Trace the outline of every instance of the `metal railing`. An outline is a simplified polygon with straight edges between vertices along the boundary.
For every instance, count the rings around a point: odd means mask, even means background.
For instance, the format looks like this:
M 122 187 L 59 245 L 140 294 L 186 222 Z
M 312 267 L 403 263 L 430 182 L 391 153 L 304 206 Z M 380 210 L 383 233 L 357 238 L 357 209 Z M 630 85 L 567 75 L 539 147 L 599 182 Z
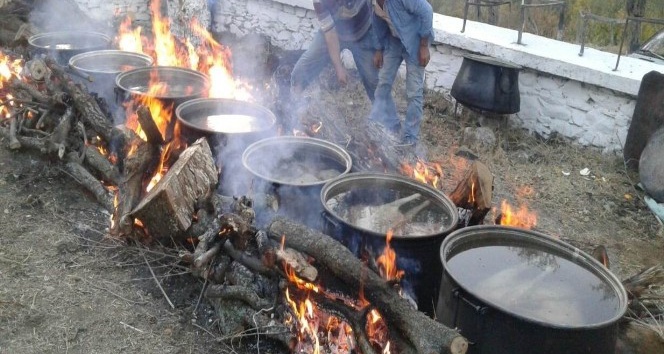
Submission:
M 581 21 L 579 25 L 580 49 L 579 56 L 583 56 L 585 47 L 586 31 L 589 19 L 598 22 L 607 23 L 613 25 L 621 25 L 625 23 L 625 19 L 616 19 L 600 16 L 590 13 L 580 11 L 580 17 Z
M 479 15 L 479 8 L 484 7 L 494 7 L 503 5 L 508 4 L 511 12 L 511 1 L 487 0 L 473 0 L 473 2 L 470 0 L 466 0 L 464 5 L 463 22 L 461 33 L 464 33 L 466 25 L 468 15 L 468 11 L 470 6 L 477 6 L 478 10 L 478 17 Z
M 566 6 L 566 2 L 564 1 L 545 2 L 532 4 L 526 4 L 524 0 L 522 0 L 520 7 L 520 14 L 521 25 L 518 32 L 517 44 L 522 44 L 522 34 L 525 29 L 526 21 L 526 11 L 533 8 L 551 7 L 555 7 L 559 8 L 560 12 L 556 39 L 560 41 L 563 37 L 564 25 L 564 17 Z
M 629 22 L 644 22 L 648 23 L 664 25 L 664 19 L 659 19 L 639 17 L 627 17 L 625 20 L 624 27 L 619 48 L 618 55 L 615 68 L 612 70 L 617 72 L 619 64 L 622 51 L 626 35 L 628 31 Z

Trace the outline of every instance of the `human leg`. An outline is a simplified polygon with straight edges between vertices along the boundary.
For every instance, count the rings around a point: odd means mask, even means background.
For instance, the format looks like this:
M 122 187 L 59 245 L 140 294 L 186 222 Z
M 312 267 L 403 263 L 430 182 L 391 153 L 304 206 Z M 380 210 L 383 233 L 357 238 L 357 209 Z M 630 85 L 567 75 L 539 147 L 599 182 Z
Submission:
M 419 135 L 423 112 L 423 100 L 424 74 L 425 68 L 415 62 L 411 63 L 407 59 L 406 64 L 406 85 L 407 107 L 403 130 L 403 134 L 402 138 L 405 143 L 416 143 L 419 139 Z
M 325 40 L 322 33 L 319 30 L 314 36 L 312 41 L 308 48 L 301 56 L 296 63 L 291 74 L 291 87 L 294 93 L 299 94 L 318 76 L 324 67 L 330 63 L 330 61 Z
M 363 85 L 367 93 L 368 98 L 373 102 L 376 88 L 378 84 L 378 74 L 379 70 L 374 66 L 373 59 L 375 51 L 372 44 L 371 33 L 367 33 L 363 38 L 356 42 L 348 43 L 347 47 L 351 52 Z
M 389 130 L 393 133 L 398 133 L 400 130 L 400 122 L 398 117 L 395 103 L 392 94 L 392 87 L 402 60 L 402 51 L 403 47 L 399 40 L 390 36 L 390 41 L 383 52 L 383 65 L 378 74 L 378 84 L 375 93 L 375 98 L 370 115 L 370 119 L 380 122 Z

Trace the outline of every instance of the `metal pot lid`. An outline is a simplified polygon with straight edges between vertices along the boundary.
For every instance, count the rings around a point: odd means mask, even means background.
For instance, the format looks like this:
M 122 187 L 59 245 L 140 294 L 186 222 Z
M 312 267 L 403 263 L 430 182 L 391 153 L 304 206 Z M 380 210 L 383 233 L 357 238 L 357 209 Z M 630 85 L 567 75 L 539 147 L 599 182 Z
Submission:
M 28 43 L 34 47 L 49 50 L 75 50 L 107 47 L 110 43 L 110 37 L 104 34 L 96 32 L 64 31 L 60 31 L 56 32 L 47 32 L 34 35 L 28 38 Z
M 242 156 L 242 162 L 245 168 L 255 175 L 267 181 L 281 185 L 286 185 L 299 187 L 320 186 L 333 179 L 349 172 L 352 166 L 351 156 L 340 146 L 324 140 L 306 137 L 282 136 L 269 138 L 257 141 L 246 148 Z
M 91 73 L 114 74 L 143 67 L 148 67 L 152 65 L 153 61 L 151 57 L 147 55 L 133 52 L 117 50 L 98 50 L 78 54 L 69 59 L 69 65 L 81 71 Z
M 202 73 L 192 70 L 178 67 L 162 66 L 153 66 L 151 67 L 138 68 L 118 74 L 116 78 L 116 86 L 127 92 L 139 95 L 148 95 L 149 87 L 155 83 L 151 83 L 151 77 L 159 78 L 157 84 L 161 85 L 165 89 L 161 92 L 156 94 L 150 94 L 151 97 L 162 99 L 176 99 L 200 96 L 208 90 L 210 86 L 210 81 L 208 77 Z
M 441 259 L 445 270 L 461 288 L 489 306 L 525 320 L 556 328 L 591 328 L 604 326 L 615 322 L 624 315 L 627 307 L 627 294 L 621 282 L 600 263 L 587 254 L 572 246 L 543 234 L 529 230 L 500 226 L 474 226 L 455 231 L 444 240 L 441 246 Z
M 232 99 L 218 98 L 201 98 L 187 101 L 180 105 L 176 110 L 176 115 L 180 123 L 190 128 L 209 134 L 238 134 L 270 131 L 276 123 L 276 118 L 273 112 L 266 108 L 250 102 L 240 101 Z
M 506 68 L 519 70 L 523 68 L 519 65 L 515 64 L 496 58 L 482 55 L 472 54 L 466 54 L 462 56 L 468 59 L 486 64 L 494 66 L 504 67 Z
M 458 222 L 457 208 L 450 199 L 438 190 L 409 178 L 397 175 L 374 173 L 352 173 L 328 182 L 321 191 L 321 200 L 326 211 L 345 224 L 373 236 L 384 238 L 388 230 L 392 230 L 394 237 L 398 239 L 438 237 L 442 234 L 447 234 L 455 228 Z

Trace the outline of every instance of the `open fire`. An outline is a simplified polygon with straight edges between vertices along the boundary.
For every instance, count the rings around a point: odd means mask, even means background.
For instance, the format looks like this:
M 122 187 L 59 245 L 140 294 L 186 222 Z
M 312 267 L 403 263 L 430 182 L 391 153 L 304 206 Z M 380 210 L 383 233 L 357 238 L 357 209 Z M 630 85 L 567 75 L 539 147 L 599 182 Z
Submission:
M 160 232 L 154 221 L 143 218 L 139 210 L 148 195 L 166 195 L 172 191 L 163 192 L 164 181 L 180 155 L 187 147 L 173 118 L 174 104 L 153 98 L 162 95 L 167 88 L 160 77 L 152 75 L 145 95 L 135 97 L 125 104 L 126 116 L 124 127 L 133 133 L 123 133 L 128 139 L 121 154 L 111 146 L 120 134 L 117 127 L 96 130 L 101 135 L 84 143 L 96 147 L 95 152 L 105 157 L 116 175 L 135 167 L 133 174 L 104 178 L 104 190 L 99 193 L 101 199 L 110 196 L 109 203 L 113 212 L 110 218 L 110 230 L 117 237 L 126 237 L 128 233 L 138 232 L 157 237 Z M 284 266 L 289 284 L 283 295 L 292 315 L 288 320 L 298 338 L 294 351 L 312 353 L 330 352 L 347 353 L 361 351 L 368 346 L 375 352 L 388 353 L 399 349 L 390 335 L 388 322 L 377 309 L 378 305 L 365 298 L 362 284 L 355 294 L 338 295 L 313 281 L 302 280 L 290 267 Z M 197 40 L 175 38 L 171 33 L 169 20 L 161 16 L 159 0 L 153 0 L 151 4 L 153 23 L 150 37 L 140 28 L 132 28 L 129 18 L 121 24 L 116 44 L 120 49 L 149 55 L 157 65 L 192 69 L 209 76 L 211 84 L 206 96 L 251 101 L 250 87 L 234 78 L 230 64 L 231 54 L 229 49 L 215 41 L 211 34 L 195 22 L 190 25 Z M 390 245 L 393 234 L 391 230 L 386 235 L 386 244 L 382 254 L 364 264 L 368 270 L 374 266 L 385 283 L 394 286 L 404 277 L 405 271 L 397 268 L 398 253 Z M 444 182 L 460 170 L 446 171 L 438 164 L 419 160 L 411 167 L 403 164 L 401 172 L 441 190 Z M 20 77 L 23 61 L 2 55 L 0 59 L 0 90 L 4 89 L 3 84 Z M 146 108 L 160 138 L 158 143 L 151 139 L 149 130 L 141 123 L 141 108 Z M 215 253 L 224 246 L 227 236 L 219 234 L 220 242 L 199 254 L 193 252 L 192 257 L 203 257 L 209 264 Z M 199 222 L 203 219 L 195 209 L 185 209 L 181 229 L 187 230 L 194 221 Z M 338 315 L 329 304 L 341 301 L 356 314 Z M 307 134 L 317 134 L 327 127 L 321 120 L 309 125 Z M 477 191 L 481 190 L 479 183 L 471 183 L 467 202 L 475 203 Z M 8 95 L 0 113 L 9 118 L 14 101 Z M 215 243 L 200 236 L 187 238 L 195 246 Z M 503 206 L 503 219 L 508 220 L 509 211 Z M 158 157 L 154 163 L 151 157 L 153 152 Z M 26 119 L 36 119 L 29 114 L 25 114 Z M 357 332 L 363 332 L 365 336 L 358 336 Z M 123 171 L 118 167 L 124 162 Z

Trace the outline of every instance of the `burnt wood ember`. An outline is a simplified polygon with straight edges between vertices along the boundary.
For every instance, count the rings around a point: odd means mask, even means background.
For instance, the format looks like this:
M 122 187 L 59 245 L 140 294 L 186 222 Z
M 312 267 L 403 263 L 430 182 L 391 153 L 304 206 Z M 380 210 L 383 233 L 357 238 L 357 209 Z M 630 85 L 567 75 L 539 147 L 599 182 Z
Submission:
M 151 112 L 146 106 L 140 105 L 136 112 L 140 126 L 145 133 L 147 138 L 147 141 L 151 144 L 159 145 L 164 143 L 164 139 L 162 135 L 154 121 Z
M 404 338 L 396 343 L 400 353 L 448 353 L 461 354 L 467 351 L 468 343 L 459 333 L 440 324 L 423 313 L 414 310 L 408 302 L 399 295 L 397 291 L 378 275 L 371 271 L 347 249 L 341 244 L 330 237 L 307 227 L 282 218 L 276 218 L 269 226 L 268 231 L 271 238 L 278 240 L 284 235 L 286 245 L 309 255 L 349 286 L 358 289 L 363 288 L 366 297 L 381 313 L 386 322 L 391 334 L 391 338 Z
M 202 197 L 211 195 L 210 191 L 215 189 L 218 181 L 218 174 L 210 148 L 206 140 L 203 138 L 198 140 L 184 151 L 159 182 L 140 202 L 131 213 L 130 217 L 139 219 L 147 228 L 151 236 L 156 239 L 168 242 L 172 240 L 176 241 L 185 236 L 185 231 L 191 226 L 196 202 Z
M 114 224 L 110 232 L 112 236 L 127 237 L 133 232 L 134 217 L 130 215 L 133 209 L 141 200 L 143 196 L 144 184 L 144 176 L 152 171 L 158 160 L 158 149 L 154 146 L 144 141 L 131 130 L 125 130 L 129 144 L 125 148 L 132 151 L 125 153 L 126 157 L 122 176 L 118 185 L 117 205 L 113 213 Z
M 491 209 L 491 202 L 493 190 L 493 176 L 485 164 L 475 160 L 455 189 L 448 195 L 452 201 L 460 210 L 459 225 L 463 227 L 482 224 L 486 215 Z

